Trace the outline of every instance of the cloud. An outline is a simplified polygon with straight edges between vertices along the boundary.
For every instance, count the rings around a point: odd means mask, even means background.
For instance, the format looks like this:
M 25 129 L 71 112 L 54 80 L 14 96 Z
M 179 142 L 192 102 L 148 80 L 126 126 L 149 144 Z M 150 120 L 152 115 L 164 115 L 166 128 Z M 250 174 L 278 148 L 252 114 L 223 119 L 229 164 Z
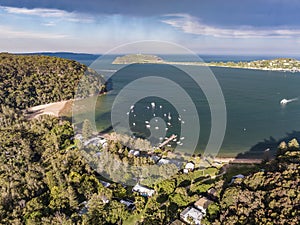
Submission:
M 46 18 L 56 18 L 66 20 L 72 22 L 77 22 L 90 23 L 94 21 L 94 19 L 90 16 L 88 16 L 84 14 L 73 12 L 69 12 L 62 10 L 57 9 L 37 8 L 30 9 L 26 8 L 9 7 L 1 6 L 0 5 L 0 9 L 1 9 L 8 13 L 13 14 L 19 14 L 32 16 L 36 16 Z
M 257 28 L 249 26 L 241 26 L 234 28 L 225 28 L 213 26 L 208 25 L 203 23 L 196 17 L 192 16 L 188 14 L 166 14 L 161 21 L 166 24 L 170 25 L 186 33 L 198 35 L 229 38 L 283 38 L 300 37 L 300 30 L 298 29 L 277 28 L 273 29 L 269 28 Z
M 42 25 L 50 27 L 52 26 L 56 26 L 57 24 L 55 22 L 51 21 L 50 22 L 44 23 L 42 23 Z
M 0 24 L 0 37 L 10 38 L 20 38 L 39 39 L 60 39 L 69 37 L 67 35 L 59 34 L 55 34 L 43 33 L 28 31 L 17 30 L 14 28 L 13 28 L 6 26 L 1 26 Z

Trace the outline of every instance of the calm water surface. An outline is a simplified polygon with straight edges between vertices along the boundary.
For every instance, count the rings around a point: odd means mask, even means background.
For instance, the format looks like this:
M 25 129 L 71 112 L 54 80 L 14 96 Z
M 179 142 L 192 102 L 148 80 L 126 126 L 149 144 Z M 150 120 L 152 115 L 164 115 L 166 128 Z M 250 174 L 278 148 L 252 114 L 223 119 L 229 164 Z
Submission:
M 227 128 L 225 138 L 220 152 L 220 156 L 235 156 L 244 152 L 246 157 L 261 157 L 265 149 L 270 148 L 273 153 L 280 140 L 284 139 L 289 139 L 293 137 L 300 137 L 300 99 L 289 103 L 284 107 L 280 105 L 280 101 L 284 98 L 291 99 L 300 97 L 300 73 L 295 73 L 277 72 L 253 70 L 212 67 L 211 69 L 218 81 L 222 89 L 224 95 L 227 111 Z M 150 119 L 154 112 L 145 108 L 155 101 L 157 105 L 165 104 L 167 110 L 173 110 L 171 105 L 169 105 L 161 99 L 149 99 L 140 100 L 137 104 L 135 114 L 140 116 L 135 120 L 136 124 L 133 128 L 136 132 L 145 136 L 150 135 L 147 132 L 144 121 Z M 204 95 L 202 95 L 194 101 L 199 111 L 201 126 L 200 140 L 197 149 L 200 153 L 207 143 L 210 131 L 210 113 L 208 105 Z M 116 94 L 113 93 L 99 98 L 97 104 L 96 119 L 97 125 L 99 130 L 106 130 L 111 124 L 110 119 L 110 110 Z M 137 74 L 128 73 L 123 74 L 122 78 L 112 79 L 115 90 L 130 82 Z M 105 68 L 96 68 L 99 72 L 107 76 L 119 67 L 107 63 Z M 193 85 L 189 86 L 189 82 L 183 79 L 181 85 L 188 90 L 190 95 L 194 94 L 199 96 L 199 91 Z M 174 121 L 170 121 L 173 123 L 173 131 L 179 130 L 180 125 Z M 141 70 L 146 71 L 151 68 L 146 65 L 139 65 Z M 156 114 L 163 117 L 164 111 L 160 112 L 157 108 Z M 210 56 L 210 61 L 219 61 Z M 199 70 L 198 66 L 192 66 L 192 69 Z M 84 63 L 88 64 L 89 60 L 85 58 Z

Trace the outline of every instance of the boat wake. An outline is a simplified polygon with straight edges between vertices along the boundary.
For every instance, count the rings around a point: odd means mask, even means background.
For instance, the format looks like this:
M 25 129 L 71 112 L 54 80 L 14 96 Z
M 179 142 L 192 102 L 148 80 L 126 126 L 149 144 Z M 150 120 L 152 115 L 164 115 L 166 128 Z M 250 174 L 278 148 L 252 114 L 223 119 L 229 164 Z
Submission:
M 296 101 L 299 99 L 297 98 L 289 99 L 285 99 L 285 98 L 281 100 L 280 103 L 282 105 L 286 105 L 286 104 L 291 102 Z

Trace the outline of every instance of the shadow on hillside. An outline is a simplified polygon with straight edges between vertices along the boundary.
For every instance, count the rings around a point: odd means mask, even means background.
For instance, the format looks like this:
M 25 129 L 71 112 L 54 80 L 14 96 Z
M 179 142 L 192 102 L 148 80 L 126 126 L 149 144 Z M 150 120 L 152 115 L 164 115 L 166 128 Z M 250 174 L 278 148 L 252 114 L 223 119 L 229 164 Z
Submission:
M 264 141 L 259 142 L 250 148 L 249 151 L 242 153 L 238 154 L 236 158 L 239 159 L 247 158 L 251 159 L 252 158 L 254 159 L 261 158 L 263 159 L 272 158 L 276 155 L 277 149 L 279 145 L 283 140 L 287 143 L 294 138 L 296 138 L 299 142 L 300 140 L 300 131 L 293 131 L 290 133 L 286 133 L 286 136 L 282 138 L 277 140 L 273 137 L 271 136 L 267 139 L 262 140 Z

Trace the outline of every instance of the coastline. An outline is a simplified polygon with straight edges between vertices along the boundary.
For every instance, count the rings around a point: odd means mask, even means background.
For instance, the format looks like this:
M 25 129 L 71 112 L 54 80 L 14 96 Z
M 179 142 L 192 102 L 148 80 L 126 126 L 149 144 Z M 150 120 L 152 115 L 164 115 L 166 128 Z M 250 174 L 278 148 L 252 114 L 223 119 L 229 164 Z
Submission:
M 268 65 L 264 65 L 258 64 L 260 65 L 254 67 L 252 63 L 260 62 L 264 62 L 267 60 L 252 61 L 248 62 L 243 62 L 243 64 L 235 63 L 232 62 L 231 65 L 225 65 L 229 62 L 214 62 L 188 61 L 182 62 L 170 61 L 166 61 L 159 57 L 154 55 L 142 55 L 136 54 L 138 55 L 126 55 L 121 57 L 117 57 L 112 63 L 113 64 L 121 65 L 138 64 L 167 64 L 172 65 L 195 66 L 203 66 L 212 67 L 231 68 L 243 69 L 256 70 L 264 71 L 281 72 L 292 72 L 290 73 L 300 72 L 300 61 L 295 61 L 299 64 L 295 65 L 288 62 L 292 59 L 278 59 L 268 60 L 269 61 Z
M 259 159 L 243 158 L 226 157 L 216 157 L 214 160 L 214 161 L 222 163 L 240 164 L 260 164 L 263 160 L 264 159 Z

